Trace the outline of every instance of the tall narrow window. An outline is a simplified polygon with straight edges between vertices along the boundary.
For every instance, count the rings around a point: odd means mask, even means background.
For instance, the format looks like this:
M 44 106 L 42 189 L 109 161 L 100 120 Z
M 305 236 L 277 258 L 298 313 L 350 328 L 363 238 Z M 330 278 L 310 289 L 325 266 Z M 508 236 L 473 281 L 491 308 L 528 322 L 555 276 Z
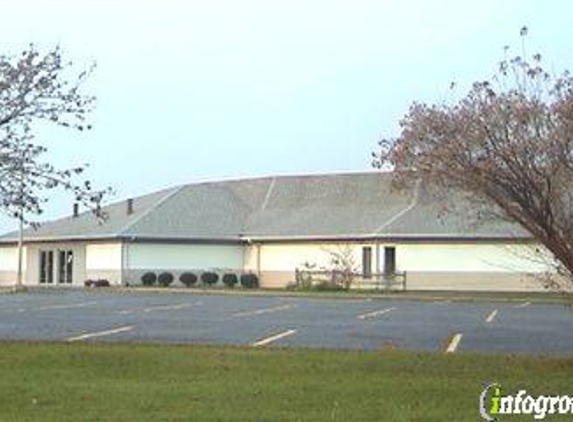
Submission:
M 394 247 L 385 247 L 384 250 L 384 272 L 387 274 L 392 274 L 396 272 L 396 248 Z
M 46 265 L 47 259 L 46 252 L 41 250 L 40 255 L 40 272 L 39 283 L 42 284 L 46 283 Z
M 48 251 L 47 254 L 47 283 L 51 285 L 54 281 L 54 252 L 52 251 Z
M 39 282 L 42 284 L 49 284 L 53 283 L 53 251 L 40 251 L 40 263 Z
M 65 258 L 66 252 L 62 250 L 61 250 L 59 251 L 58 252 L 58 283 L 65 283 L 65 269 L 66 271 Z
M 71 251 L 60 250 L 58 254 L 58 282 L 64 284 L 71 284 L 73 280 L 73 252 Z
M 362 250 L 362 272 L 364 277 L 369 279 L 372 275 L 372 248 L 370 247 L 363 247 Z
M 68 251 L 66 255 L 66 283 L 71 284 L 73 281 L 73 251 Z

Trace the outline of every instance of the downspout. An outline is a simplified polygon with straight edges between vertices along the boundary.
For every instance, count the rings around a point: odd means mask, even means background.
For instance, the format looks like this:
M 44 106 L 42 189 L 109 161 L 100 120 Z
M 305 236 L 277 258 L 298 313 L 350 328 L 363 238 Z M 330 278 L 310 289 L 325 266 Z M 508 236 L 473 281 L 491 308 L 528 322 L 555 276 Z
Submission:
M 256 247 L 257 261 L 257 265 L 256 269 L 257 275 L 260 281 L 261 277 L 261 249 L 260 244 L 256 244 L 255 247 Z
M 120 268 L 120 286 L 124 286 L 125 284 L 125 259 L 126 261 L 125 252 L 125 240 L 122 240 L 120 246 L 121 244 L 120 255 L 121 253 Z
M 380 268 L 380 244 L 379 240 L 376 240 L 375 247 L 376 265 L 376 274 L 377 276 L 381 273 Z
M 247 243 L 250 246 L 255 248 L 256 260 L 255 271 L 260 280 L 261 265 L 261 261 L 260 256 L 261 258 L 260 244 L 257 244 L 253 243 L 252 239 L 248 237 L 243 238 Z M 243 270 L 245 265 L 243 263 Z
M 121 286 L 125 286 L 127 283 L 127 279 L 129 276 L 129 259 L 128 261 L 129 253 L 129 248 L 130 242 L 127 237 L 122 239 L 121 246 L 121 278 L 120 282 Z M 133 237 L 131 240 L 133 241 Z
M 125 272 L 124 277 L 124 283 L 127 284 L 127 278 L 129 278 L 130 274 L 129 256 L 130 242 L 128 241 L 127 240 L 124 246 L 125 253 L 124 270 Z

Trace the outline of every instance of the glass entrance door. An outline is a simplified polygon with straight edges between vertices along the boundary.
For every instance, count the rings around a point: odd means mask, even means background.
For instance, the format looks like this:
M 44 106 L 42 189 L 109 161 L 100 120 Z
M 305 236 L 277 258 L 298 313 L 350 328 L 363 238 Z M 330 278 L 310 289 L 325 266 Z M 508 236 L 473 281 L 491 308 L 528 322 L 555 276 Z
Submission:
M 54 270 L 53 272 L 54 267 L 53 262 L 54 264 L 54 255 L 53 251 L 40 251 L 40 263 L 39 284 L 53 284 L 54 278 Z
M 73 251 L 69 250 L 58 250 L 58 283 L 63 284 L 72 284 L 73 280 Z

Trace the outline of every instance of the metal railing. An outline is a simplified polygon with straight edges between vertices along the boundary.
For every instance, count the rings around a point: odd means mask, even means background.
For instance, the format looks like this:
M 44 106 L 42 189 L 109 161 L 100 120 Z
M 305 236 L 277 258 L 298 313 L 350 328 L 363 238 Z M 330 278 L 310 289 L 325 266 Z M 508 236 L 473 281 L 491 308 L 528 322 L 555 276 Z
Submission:
M 336 286 L 349 289 L 359 289 L 363 288 L 388 291 L 400 290 L 398 291 L 406 291 L 407 287 L 407 276 L 406 272 L 381 273 L 374 273 L 367 275 L 360 273 L 338 271 L 295 269 L 295 278 L 297 286 L 303 288 L 307 288 L 323 284 L 326 285 Z

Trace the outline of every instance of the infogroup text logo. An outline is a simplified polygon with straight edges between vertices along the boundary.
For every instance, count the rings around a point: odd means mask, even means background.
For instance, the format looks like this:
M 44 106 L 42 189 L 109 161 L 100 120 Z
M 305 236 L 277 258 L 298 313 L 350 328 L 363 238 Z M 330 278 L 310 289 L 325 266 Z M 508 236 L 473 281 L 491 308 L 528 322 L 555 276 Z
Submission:
M 573 414 L 573 396 L 560 396 L 556 395 L 546 396 L 535 396 L 528 395 L 526 390 L 519 390 L 516 394 L 510 395 L 503 395 L 502 386 L 497 383 L 492 383 L 483 390 L 480 396 L 479 408 L 482 418 L 488 421 L 498 421 L 499 415 L 532 415 L 533 419 L 540 420 L 545 419 L 547 415 L 562 415 Z

